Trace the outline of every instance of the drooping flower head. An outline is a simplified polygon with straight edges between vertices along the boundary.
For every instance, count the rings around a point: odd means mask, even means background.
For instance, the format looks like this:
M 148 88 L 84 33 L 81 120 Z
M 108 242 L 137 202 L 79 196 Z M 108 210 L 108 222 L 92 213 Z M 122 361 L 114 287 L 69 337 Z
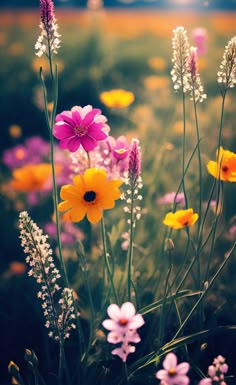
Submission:
M 121 358 L 123 362 L 126 362 L 128 354 L 135 352 L 135 346 L 129 345 L 130 342 L 137 343 L 141 341 L 139 334 L 137 333 L 137 329 L 144 325 L 144 320 L 141 314 L 137 314 L 134 305 L 130 302 L 124 302 L 120 308 L 117 304 L 112 304 L 108 307 L 107 312 L 110 318 L 103 321 L 102 324 L 104 328 L 110 331 L 108 334 L 107 339 L 108 342 L 113 344 L 122 343 L 121 346 L 112 350 L 112 355 L 117 355 Z
M 61 189 L 60 195 L 64 202 L 61 202 L 58 207 L 59 211 L 66 211 L 67 217 L 74 222 L 81 221 L 87 214 L 87 217 L 90 222 L 95 224 L 101 220 L 103 214 L 103 210 L 105 210 L 113 208 L 115 204 L 115 200 L 119 199 L 121 194 L 119 188 L 123 182 L 118 179 L 108 180 L 106 170 L 93 168 L 91 169 L 87 169 L 83 175 L 78 175 L 73 178 L 73 185 L 64 185 Z
M 176 91 L 180 89 L 185 93 L 189 91 L 189 65 L 188 67 L 189 60 L 190 48 L 187 36 L 187 31 L 181 25 L 174 30 L 174 36 L 172 41 L 173 51 L 173 56 L 172 60 L 173 64 L 173 68 L 171 72 L 172 80 L 174 84 L 174 88 Z
M 114 89 L 110 91 L 102 92 L 100 95 L 100 99 L 105 106 L 112 108 L 124 108 L 129 106 L 134 100 L 134 95 L 132 92 L 121 89 Z
M 41 34 L 38 39 L 35 45 L 36 55 L 40 57 L 44 54 L 49 57 L 52 53 L 57 54 L 57 52 L 60 47 L 60 36 L 57 31 L 58 29 L 54 12 L 54 4 L 52 0 L 40 0 L 40 24 L 39 26 L 41 30 Z
M 191 208 L 183 210 L 179 210 L 175 212 L 171 212 L 167 213 L 163 221 L 163 224 L 174 229 L 180 229 L 191 226 L 197 221 L 199 217 L 197 213 L 194 213 L 192 208 Z
M 224 150 L 221 146 L 218 153 L 217 149 L 216 156 L 216 161 L 209 161 L 207 165 L 207 169 L 210 174 L 217 179 L 224 181 L 232 182 L 236 182 L 236 154 L 228 150 Z
M 84 149 L 84 150 L 88 152 L 92 150 L 97 146 L 97 142 L 106 139 L 108 135 L 110 128 L 106 123 L 108 118 L 101 114 L 101 109 L 93 109 L 91 105 L 88 105 L 84 107 L 77 106 L 73 107 L 70 111 L 64 111 L 60 114 L 56 116 L 56 122 L 53 129 L 53 134 L 60 142 L 60 147 L 63 149 L 67 149 L 72 152 L 74 152 L 78 150 L 81 145 Z
M 224 87 L 224 90 L 227 90 L 227 88 L 233 88 L 236 83 L 236 36 L 234 36 L 228 43 L 225 49 L 222 62 L 221 62 L 219 70 L 217 74 L 217 80 L 219 84 L 219 85 Z
M 177 364 L 177 356 L 173 353 L 168 353 L 165 358 L 163 362 L 163 367 L 164 369 L 159 370 L 156 374 L 156 378 L 160 380 L 161 380 L 161 385 L 188 385 L 190 381 L 188 376 L 187 375 L 187 371 L 188 373 L 190 367 L 189 363 L 185 362 L 183 362 L 179 364 Z

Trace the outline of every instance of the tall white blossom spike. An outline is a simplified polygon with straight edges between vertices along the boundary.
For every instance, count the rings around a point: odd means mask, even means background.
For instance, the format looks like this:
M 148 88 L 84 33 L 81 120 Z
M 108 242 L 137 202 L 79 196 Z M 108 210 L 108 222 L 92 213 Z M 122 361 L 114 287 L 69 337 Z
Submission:
M 21 244 L 25 253 L 27 254 L 26 261 L 29 264 L 30 268 L 28 275 L 34 277 L 41 288 L 36 297 L 41 298 L 43 311 L 46 320 L 45 327 L 49 329 L 48 335 L 58 341 L 62 341 L 70 336 L 70 330 L 75 328 L 74 319 L 76 318 L 73 303 L 73 295 L 71 289 L 66 288 L 61 291 L 60 283 L 61 275 L 54 262 L 52 255 L 52 251 L 48 242 L 48 236 L 43 234 L 42 230 L 33 222 L 26 211 L 20 213 L 19 218 L 20 224 L 19 224 Z M 59 293 L 60 290 L 59 300 L 55 298 L 55 292 Z
M 217 74 L 217 80 L 220 86 L 223 86 L 226 91 L 229 88 L 233 88 L 236 83 L 236 36 L 234 36 L 230 40 L 225 48 L 225 49 L 222 62 L 221 62 L 219 70 Z

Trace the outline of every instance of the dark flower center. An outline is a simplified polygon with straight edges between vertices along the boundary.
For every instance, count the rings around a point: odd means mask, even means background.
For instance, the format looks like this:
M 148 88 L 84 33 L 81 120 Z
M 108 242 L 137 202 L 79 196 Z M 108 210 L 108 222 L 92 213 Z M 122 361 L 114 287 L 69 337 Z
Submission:
M 86 202 L 92 202 L 94 201 L 96 197 L 96 193 L 93 191 L 87 191 L 84 195 L 83 197 Z
M 171 378 L 172 377 L 176 375 L 176 371 L 175 368 L 172 368 L 168 369 L 168 374 Z
M 228 166 L 224 165 L 223 167 L 222 165 L 222 170 L 223 172 L 227 172 L 228 170 Z
M 122 326 L 126 326 L 128 322 L 127 319 L 123 319 L 125 318 L 119 320 L 119 324 Z
M 75 128 L 74 126 L 74 131 L 75 135 L 79 136 L 80 137 L 85 136 L 88 130 L 89 129 L 85 126 L 76 126 Z

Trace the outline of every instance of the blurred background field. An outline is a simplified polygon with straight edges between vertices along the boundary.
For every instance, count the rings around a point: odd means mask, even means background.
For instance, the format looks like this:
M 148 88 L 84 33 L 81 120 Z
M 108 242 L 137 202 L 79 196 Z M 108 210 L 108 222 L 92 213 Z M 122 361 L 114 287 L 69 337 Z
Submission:
M 143 278 L 148 277 L 156 262 L 145 260 L 145 254 L 151 253 L 157 257 L 163 233 L 162 219 L 168 208 L 157 205 L 157 199 L 169 192 L 176 191 L 181 175 L 182 128 L 181 97 L 174 93 L 170 75 L 171 67 L 173 29 L 180 25 L 187 29 L 190 44 L 194 45 L 194 32 L 198 28 L 204 29 L 206 36 L 205 52 L 199 55 L 199 69 L 207 100 L 199 106 L 199 121 L 202 151 L 204 187 L 205 200 L 208 194 L 211 178 L 207 173 L 205 165 L 209 159 L 214 159 L 217 146 L 221 99 L 216 77 L 226 44 L 236 31 L 236 11 L 209 10 L 205 12 L 153 9 L 107 9 L 102 7 L 98 0 L 91 0 L 87 9 L 59 8 L 56 12 L 62 44 L 57 57 L 59 72 L 59 97 L 58 112 L 68 109 L 75 105 L 90 105 L 100 108 L 107 117 L 113 136 L 125 135 L 129 138 L 138 137 L 142 148 L 143 160 L 142 166 L 144 183 L 143 222 L 137 229 L 136 240 L 142 245 L 143 255 L 139 263 L 140 271 L 144 271 Z M 0 143 L 1 169 L 0 182 L 1 230 L 0 267 L 1 278 L 0 289 L 1 312 L 0 337 L 1 341 L 0 362 L 2 381 L 7 381 L 6 367 L 10 359 L 21 363 L 25 347 L 34 346 L 38 341 L 39 309 L 32 302 L 34 288 L 30 286 L 23 265 L 13 265 L 17 262 L 24 263 L 24 256 L 20 248 L 17 230 L 17 218 L 20 210 L 27 209 L 38 223 L 50 221 L 52 214 L 52 202 L 42 200 L 44 210 L 39 206 L 31 206 L 27 200 L 13 193 L 6 184 L 11 177 L 11 171 L 3 161 L 5 151 L 36 135 L 48 141 L 48 134 L 44 118 L 42 94 L 39 77 L 39 69 L 42 65 L 46 79 L 49 69 L 46 60 L 35 56 L 34 45 L 39 34 L 39 14 L 38 10 L 2 9 L 0 15 L 0 126 L 1 134 Z M 209 300 L 209 313 L 215 313 L 210 322 L 236 323 L 235 282 L 235 263 L 223 274 L 222 279 Z M 234 225 L 236 212 L 235 185 L 225 185 L 224 212 L 215 254 L 216 262 L 218 257 L 227 252 L 235 235 L 229 232 L 229 223 Z M 235 89 L 227 96 L 222 142 L 224 147 L 235 152 L 236 146 L 235 123 Z M 99 97 L 100 93 L 115 88 L 121 88 L 134 92 L 135 102 L 125 109 L 110 109 L 102 104 Z M 187 154 L 191 154 L 196 144 L 196 137 L 192 105 L 188 101 L 187 122 Z M 187 185 L 192 205 L 198 193 L 196 166 L 198 162 L 194 160 L 188 172 Z M 222 348 L 235 354 L 235 338 L 225 342 Z M 177 237 L 176 242 L 181 247 L 181 241 Z M 227 351 L 220 353 L 227 356 Z M 32 318 L 28 315 L 30 310 Z

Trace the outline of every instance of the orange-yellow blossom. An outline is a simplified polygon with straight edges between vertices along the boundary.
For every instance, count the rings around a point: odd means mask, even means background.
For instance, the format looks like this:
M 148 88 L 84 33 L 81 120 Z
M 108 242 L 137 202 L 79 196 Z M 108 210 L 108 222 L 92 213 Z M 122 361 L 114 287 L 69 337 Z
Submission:
M 100 99 L 104 105 L 105 105 L 110 108 L 124 108 L 129 106 L 134 100 L 134 95 L 132 92 L 121 89 L 113 89 L 113 90 L 102 92 L 100 95 Z
M 191 208 L 183 210 L 179 210 L 175 212 L 171 212 L 167 213 L 163 221 L 163 224 L 174 229 L 180 229 L 191 226 L 197 221 L 199 217 L 197 213 L 194 213 L 192 208 Z
M 50 180 L 52 173 L 51 168 L 51 164 L 45 163 L 38 164 L 29 164 L 22 167 L 18 168 L 13 171 L 13 179 L 10 183 L 10 186 L 15 190 L 25 192 L 35 192 L 43 190 L 47 185 Z M 58 165 L 54 166 L 57 174 L 60 170 L 62 168 Z
M 61 189 L 60 196 L 64 201 L 58 205 L 58 210 L 62 212 L 66 211 L 65 218 L 67 220 L 69 219 L 74 222 L 80 222 L 86 215 L 89 221 L 94 224 L 100 221 L 103 214 L 103 210 L 112 209 L 115 205 L 115 200 L 119 199 L 121 194 L 119 188 L 123 182 L 117 179 L 112 180 L 108 180 L 106 171 L 102 169 L 90 168 L 92 169 L 87 169 L 83 175 L 78 175 L 73 178 L 73 185 L 64 185 Z
M 207 169 L 210 174 L 217 179 L 219 179 L 223 181 L 236 182 L 236 154 L 230 151 L 226 150 L 225 150 L 221 147 L 220 146 L 219 153 L 217 149 L 216 156 L 216 161 L 209 161 L 207 165 Z

